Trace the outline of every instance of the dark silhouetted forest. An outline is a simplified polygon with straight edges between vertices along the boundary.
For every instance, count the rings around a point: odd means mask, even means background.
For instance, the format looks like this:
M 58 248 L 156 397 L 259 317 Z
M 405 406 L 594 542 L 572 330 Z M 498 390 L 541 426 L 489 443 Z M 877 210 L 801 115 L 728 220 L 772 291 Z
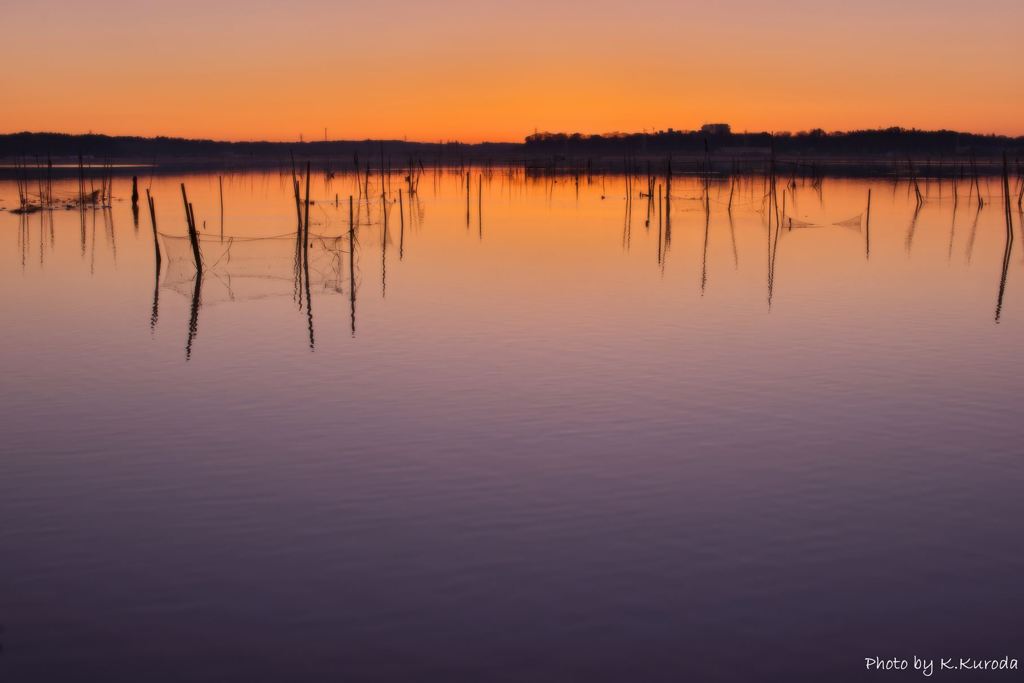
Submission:
M 538 132 L 517 143 L 412 142 L 392 140 L 277 142 L 261 141 L 235 142 L 164 137 L 137 137 L 24 132 L 0 135 L 0 158 L 7 166 L 19 161 L 33 166 L 51 160 L 56 164 L 77 165 L 79 157 L 87 164 L 147 164 L 165 171 L 210 168 L 287 167 L 293 159 L 310 160 L 329 171 L 385 166 L 397 169 L 409 166 L 515 164 L 548 171 L 637 169 L 643 164 L 663 164 L 670 159 L 682 170 L 690 166 L 718 171 L 758 170 L 772 158 L 783 164 L 809 166 L 820 172 L 877 172 L 915 163 L 951 172 L 968 164 L 990 169 L 1006 153 L 1018 170 L 1024 151 L 1024 138 L 949 131 L 927 131 L 897 128 L 840 132 L 813 131 L 794 133 L 732 132 L 727 124 L 710 124 L 697 131 L 668 130 L 655 132 L 594 135 Z

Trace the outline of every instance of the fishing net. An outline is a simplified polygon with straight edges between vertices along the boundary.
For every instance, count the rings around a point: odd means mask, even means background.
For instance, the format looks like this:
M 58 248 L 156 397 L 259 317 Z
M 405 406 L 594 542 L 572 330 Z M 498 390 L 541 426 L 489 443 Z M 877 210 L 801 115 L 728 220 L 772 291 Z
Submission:
M 861 229 L 863 214 L 857 214 L 856 216 L 840 221 L 834 223 L 835 226 L 843 227 L 853 229 Z
M 822 228 L 830 226 L 841 227 L 856 230 L 860 230 L 862 225 L 863 214 L 859 214 L 855 216 L 844 220 L 829 223 L 827 219 L 822 222 L 816 222 L 799 219 L 788 215 L 782 218 L 782 226 L 791 229 L 812 228 Z
M 782 220 L 782 226 L 789 228 L 805 228 L 820 227 L 820 224 L 795 218 L 786 215 Z
M 203 271 L 201 304 L 262 299 L 273 297 L 300 297 L 300 289 L 306 281 L 313 292 L 340 293 L 346 274 L 343 255 L 349 252 L 347 236 L 310 235 L 304 261 L 301 243 L 294 234 L 255 238 L 200 235 L 199 242 Z M 162 285 L 187 297 L 192 297 L 196 271 L 193 253 L 189 238 L 160 233 L 166 266 Z

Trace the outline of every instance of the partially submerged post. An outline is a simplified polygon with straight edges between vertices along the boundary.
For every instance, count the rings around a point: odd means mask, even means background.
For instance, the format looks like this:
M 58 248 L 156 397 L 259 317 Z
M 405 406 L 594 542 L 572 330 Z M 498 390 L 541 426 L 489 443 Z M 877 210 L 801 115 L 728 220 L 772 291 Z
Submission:
M 705 225 L 703 245 L 702 265 L 701 274 L 701 297 L 704 294 L 707 282 L 707 262 L 709 238 L 710 214 L 709 204 L 706 204 L 707 208 L 705 215 Z
M 349 269 L 350 283 L 350 304 L 351 330 L 354 337 L 356 322 L 355 312 L 356 296 L 356 285 L 354 277 L 354 261 L 356 252 L 356 248 L 353 213 L 353 199 L 350 194 L 349 201 L 349 239 L 350 265 Z
M 305 284 L 304 288 L 306 299 L 306 305 L 307 321 L 309 337 L 309 346 L 312 351 L 315 347 L 315 343 L 311 297 L 309 269 L 309 216 L 310 194 L 310 163 L 307 161 L 306 178 L 305 215 L 302 245 L 302 272 Z
M 386 274 L 388 230 L 386 197 L 382 192 L 381 198 L 383 222 L 382 229 L 382 299 L 386 294 Z
M 51 158 L 48 153 L 47 158 L 47 178 L 46 187 L 47 189 L 46 194 L 48 206 L 53 207 L 52 173 L 53 166 Z
M 871 198 L 871 190 L 869 187 L 867 198 L 867 204 L 865 216 L 865 222 L 866 258 L 868 258 L 870 254 L 870 220 Z
M 224 233 L 224 212 L 223 189 L 223 180 L 222 176 L 218 176 L 219 186 L 219 197 L 220 219 L 220 235 L 221 241 L 223 241 Z
M 1013 243 L 1013 229 L 1007 157 L 1004 151 L 1003 160 L 1003 171 L 1002 175 L 1004 200 L 1004 209 L 1006 225 L 1006 234 L 1001 276 L 995 313 L 995 322 L 999 322 L 1000 318 Z
M 299 181 L 296 173 L 294 155 L 292 155 L 292 173 L 293 189 L 297 215 L 297 231 L 301 237 L 303 223 L 302 218 L 301 201 Z
M 79 154 L 78 159 L 79 183 L 79 208 L 84 210 L 85 200 L 85 190 L 84 173 L 83 158 L 81 154 Z
M 131 201 L 132 211 L 135 216 L 138 217 L 139 208 L 138 204 L 139 198 L 137 176 L 133 175 L 132 178 L 132 188 Z
M 197 274 L 201 275 L 202 269 L 202 263 L 197 231 L 196 231 L 194 214 L 192 206 L 188 200 L 185 185 L 181 182 L 181 189 L 186 217 L 190 242 L 192 248 Z
M 154 290 L 150 324 L 151 330 L 155 329 L 158 318 L 159 294 L 159 285 L 162 261 L 158 241 L 154 202 L 147 188 L 146 192 L 152 229 L 155 254 L 155 271 Z
M 161 267 L 162 260 L 159 246 L 154 201 L 147 188 L 146 192 L 151 222 L 155 254 L 156 271 L 159 274 Z
M 971 168 L 973 187 L 977 194 L 977 203 L 980 210 L 984 205 L 984 201 L 982 197 L 975 158 L 972 153 L 971 162 Z
M 308 242 L 309 228 L 310 187 L 310 162 L 307 161 L 306 176 L 305 201 L 305 208 L 303 228 L 304 241 Z
M 400 260 L 402 260 L 404 253 L 404 210 L 402 190 L 400 187 L 398 193 L 398 197 L 400 212 L 400 233 L 399 252 Z
M 1003 158 L 1003 183 L 1004 205 L 1006 225 L 1007 235 L 1007 239 L 1012 241 L 1012 215 L 1010 189 L 1007 158 L 1004 151 Z
M 667 163 L 665 189 L 665 215 L 666 249 L 670 240 L 671 212 L 671 192 L 672 170 L 672 165 L 671 156 L 669 156 Z
M 662 264 L 662 191 L 661 184 L 658 184 L 657 188 L 658 198 L 658 213 L 657 217 L 658 221 L 658 263 Z

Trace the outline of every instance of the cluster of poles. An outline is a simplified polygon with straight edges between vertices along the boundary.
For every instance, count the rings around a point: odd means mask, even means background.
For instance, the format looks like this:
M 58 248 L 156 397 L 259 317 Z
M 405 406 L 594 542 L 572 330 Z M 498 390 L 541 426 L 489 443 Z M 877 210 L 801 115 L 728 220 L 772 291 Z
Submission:
M 355 157 L 356 193 L 348 196 L 349 209 L 347 237 L 352 329 L 355 333 L 357 227 L 356 202 L 370 204 L 379 200 L 371 195 L 370 180 L 375 169 L 379 172 L 384 268 L 388 243 L 388 201 L 398 203 L 400 220 L 399 256 L 404 252 L 405 198 L 416 195 L 424 167 L 410 158 L 402 173 L 396 174 L 382 150 L 377 170 Z M 112 201 L 113 165 L 105 161 L 97 175 L 79 158 L 78 162 L 77 197 L 61 200 L 53 194 L 53 162 L 49 159 L 35 163 L 36 178 L 30 178 L 30 165 L 19 162 L 15 169 L 19 206 L 14 212 L 26 213 L 63 207 L 108 207 Z M 658 232 L 658 261 L 663 267 L 672 237 L 672 211 L 673 159 L 664 159 L 664 174 L 654 173 L 648 160 L 645 178 L 635 159 L 625 159 L 627 227 L 623 241 L 628 244 L 634 196 L 646 199 L 647 227 L 657 214 Z M 292 182 L 296 213 L 296 253 L 297 275 L 309 324 L 310 346 L 313 347 L 312 304 L 309 251 L 311 243 L 311 163 L 307 162 L 304 177 L 292 162 Z M 787 217 L 786 192 L 779 192 L 779 180 L 785 186 L 789 173 L 779 173 L 773 157 L 764 176 L 765 190 L 761 205 L 768 222 L 768 300 L 770 306 L 774 284 L 774 274 L 780 231 L 794 219 Z M 996 322 L 1000 319 L 1010 259 L 1014 244 L 1013 203 L 1024 213 L 1024 177 L 1018 177 L 1013 188 L 1008 158 L 1003 155 L 1001 180 L 1005 227 L 1005 246 L 995 314 Z M 195 274 L 187 351 L 189 357 L 197 328 L 204 267 L 195 210 L 183 182 L 180 191 Z M 952 174 L 954 213 L 960 200 L 959 183 L 968 183 L 968 199 L 980 208 L 986 205 L 977 167 L 973 163 Z M 708 155 L 696 171 L 701 183 L 705 234 L 705 259 L 701 277 L 702 289 L 706 281 L 707 234 L 711 218 L 711 186 L 717 174 Z M 152 230 L 157 289 L 164 260 L 159 239 L 155 199 L 147 188 L 145 198 Z M 906 174 L 915 197 L 915 216 L 925 204 L 928 192 L 921 187 L 933 175 L 929 170 L 922 174 L 908 158 Z M 458 169 L 465 173 L 466 223 L 470 226 L 472 213 L 472 177 L 469 170 Z M 730 173 L 726 209 L 731 218 L 740 173 Z M 866 254 L 870 253 L 871 192 L 869 188 L 864 216 Z M 131 198 L 132 214 L 138 219 L 140 198 L 137 177 L 133 176 Z M 480 173 L 476 187 L 477 211 L 481 239 L 483 177 Z M 401 176 L 403 183 L 393 194 L 392 178 Z M 220 207 L 223 231 L 223 182 L 220 178 Z M 157 314 L 157 296 L 154 292 L 153 325 Z M 580 168 L 573 170 L 578 190 Z M 340 209 L 340 197 L 335 193 L 334 206 Z

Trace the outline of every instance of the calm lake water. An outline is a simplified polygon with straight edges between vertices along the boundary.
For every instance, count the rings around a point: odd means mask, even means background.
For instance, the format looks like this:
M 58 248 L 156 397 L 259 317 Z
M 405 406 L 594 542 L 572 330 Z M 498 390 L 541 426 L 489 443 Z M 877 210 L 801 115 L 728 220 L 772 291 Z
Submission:
M 762 177 L 713 183 L 706 198 L 698 178 L 674 178 L 670 212 L 648 204 L 646 179 L 634 180 L 629 205 L 623 177 L 536 179 L 499 171 L 463 174 L 426 171 L 412 200 L 400 176 L 391 178 L 386 232 L 378 178 L 370 178 L 367 201 L 352 176 L 313 177 L 308 259 L 296 250 L 296 211 L 290 175 L 253 173 L 223 177 L 223 217 L 217 175 L 139 178 L 154 197 L 164 263 L 157 277 L 148 208 L 133 223 L 128 180 L 117 178 L 110 209 L 0 216 L 0 679 L 14 681 L 730 681 L 916 678 L 916 674 L 864 674 L 864 657 L 1024 657 L 1024 521 L 1024 263 L 1018 211 L 1000 304 L 1007 231 L 998 179 L 980 180 L 984 209 L 965 182 L 921 183 L 926 200 L 916 213 L 912 186 L 883 179 L 779 182 L 779 231 Z M 193 202 L 206 268 L 197 293 L 181 197 L 183 181 Z M 355 260 L 349 245 L 349 195 L 355 195 Z M 0 183 L 0 207 L 16 207 L 16 188 Z M 63 197 L 78 192 L 73 180 L 54 188 Z

